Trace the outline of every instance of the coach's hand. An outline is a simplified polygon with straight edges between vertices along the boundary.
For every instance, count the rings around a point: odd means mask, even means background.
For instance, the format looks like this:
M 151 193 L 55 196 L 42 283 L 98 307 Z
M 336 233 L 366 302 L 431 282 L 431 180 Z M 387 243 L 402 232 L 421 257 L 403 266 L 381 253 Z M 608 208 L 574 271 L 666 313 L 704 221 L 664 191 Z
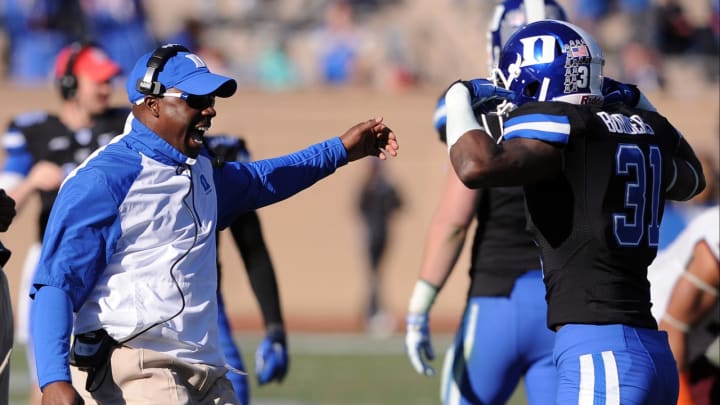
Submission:
M 255 354 L 255 371 L 259 386 L 273 381 L 282 382 L 286 374 L 289 367 L 289 360 L 287 352 L 285 330 L 279 329 L 268 331 L 266 336 L 261 342 Z
M 374 118 L 356 125 L 345 132 L 340 138 L 347 152 L 347 157 L 349 162 L 368 156 L 376 156 L 383 160 L 391 156 L 397 156 L 398 145 L 396 136 L 391 129 L 385 126 L 382 116 L 379 118 Z
M 44 387 L 42 391 L 42 405 L 74 405 L 83 404 L 85 403 L 69 382 L 62 381 L 58 381 L 49 384 Z
M 406 332 L 405 345 L 407 354 L 415 370 L 420 374 L 431 376 L 435 374 L 435 369 L 426 363 L 425 358 L 430 361 L 434 359 L 434 353 L 430 339 L 429 322 L 428 313 L 420 314 L 409 313 L 406 319 Z

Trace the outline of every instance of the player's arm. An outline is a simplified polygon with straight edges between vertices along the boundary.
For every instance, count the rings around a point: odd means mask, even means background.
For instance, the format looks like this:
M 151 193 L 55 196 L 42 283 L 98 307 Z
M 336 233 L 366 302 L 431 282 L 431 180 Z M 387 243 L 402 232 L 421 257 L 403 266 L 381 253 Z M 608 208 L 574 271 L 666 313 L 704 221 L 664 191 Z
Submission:
M 472 220 L 479 192 L 468 188 L 461 182 L 453 170 L 448 170 L 440 202 L 431 220 L 425 243 L 425 249 L 419 278 L 439 288 L 443 286 L 457 260 L 467 235 L 467 231 Z
M 266 336 L 261 342 L 256 352 L 256 376 L 260 385 L 273 381 L 282 382 L 289 368 L 289 360 L 287 352 L 287 341 L 281 309 L 279 294 L 274 268 L 266 245 L 263 236 L 258 214 L 254 211 L 240 215 L 230 226 L 234 241 L 239 250 L 247 272 L 253 290 L 262 312 L 266 330 Z
M 507 122 L 505 126 L 505 141 L 498 144 L 482 130 L 474 115 L 471 105 L 471 94 L 464 85 L 454 84 L 448 91 L 446 96 L 447 112 L 447 134 L 451 161 L 460 180 L 470 188 L 490 187 L 501 185 L 520 185 L 537 181 L 557 172 L 561 166 L 561 149 L 554 144 L 566 142 L 569 136 L 570 126 L 567 117 L 551 116 L 542 117 L 536 122 L 529 118 L 521 116 Z
M 673 157 L 671 173 L 671 177 L 665 190 L 666 198 L 673 200 L 684 201 L 688 200 L 704 190 L 706 183 L 701 163 L 688 143 L 683 136 L 678 133 L 678 143 Z
M 233 239 L 240 253 L 248 275 L 252 289 L 260 307 L 264 321 L 266 329 L 275 328 L 283 328 L 284 323 L 281 311 L 280 301 L 276 277 L 272 261 L 263 237 L 262 230 L 258 215 L 254 210 L 240 216 L 231 224 L 230 228 Z
M 677 365 L 680 378 L 680 391 L 677 405 L 689 405 L 693 404 L 690 388 L 687 352 L 687 333 L 689 329 L 711 311 L 718 299 L 718 288 L 720 284 L 720 263 L 717 258 L 712 252 L 706 241 L 701 241 L 695 245 L 692 256 L 685 271 L 675 284 L 665 313 L 660 321 L 659 328 L 667 332 L 670 346 Z
M 668 332 L 670 345 L 678 366 L 681 372 L 687 366 L 686 349 L 686 332 L 694 325 L 708 314 L 718 300 L 718 289 L 720 285 L 720 263 L 704 239 L 696 244 L 686 270 L 678 280 L 673 289 L 666 311 L 660 323 L 660 328 Z
M 65 174 L 60 166 L 48 161 L 41 161 L 34 164 L 28 175 L 13 189 L 10 194 L 16 201 L 18 206 L 18 210 L 22 210 L 29 198 L 38 190 L 47 191 L 51 191 L 59 189 Z
M 430 338 L 429 313 L 437 294 L 444 284 L 452 270 L 462 249 L 473 214 L 479 192 L 467 188 L 458 178 L 453 170 L 448 170 L 440 204 L 434 214 L 426 237 L 425 250 L 420 273 L 409 301 L 406 323 L 406 350 L 411 363 L 419 374 L 434 375 L 435 371 L 424 359 L 433 360 L 434 354 Z

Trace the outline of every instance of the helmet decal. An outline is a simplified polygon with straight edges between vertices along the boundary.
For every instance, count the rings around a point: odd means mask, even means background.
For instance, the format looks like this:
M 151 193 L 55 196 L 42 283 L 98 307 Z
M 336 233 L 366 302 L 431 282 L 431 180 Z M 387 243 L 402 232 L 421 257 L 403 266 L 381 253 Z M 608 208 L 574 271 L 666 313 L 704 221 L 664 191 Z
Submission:
M 554 37 L 545 35 L 544 35 L 525 38 L 521 38 L 520 41 L 522 44 L 523 54 L 521 67 L 529 66 L 539 64 L 551 63 L 555 58 L 555 51 L 556 41 Z

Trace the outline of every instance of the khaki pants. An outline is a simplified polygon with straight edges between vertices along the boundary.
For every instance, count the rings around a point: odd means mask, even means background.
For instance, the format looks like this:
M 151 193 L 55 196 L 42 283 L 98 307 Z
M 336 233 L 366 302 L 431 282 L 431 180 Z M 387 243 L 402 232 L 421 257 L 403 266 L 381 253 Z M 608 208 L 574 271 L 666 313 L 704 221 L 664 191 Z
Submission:
M 112 351 L 109 369 L 98 371 L 93 387 L 99 387 L 90 393 L 85 390 L 85 383 L 88 373 L 71 366 L 73 385 L 88 405 L 93 404 L 108 405 L 113 404 L 134 405 L 138 404 L 197 405 L 240 405 L 230 382 L 225 376 L 227 370 L 223 367 L 219 367 L 188 363 L 158 352 L 142 349 L 135 349 L 120 345 Z
M 10 358 L 13 342 L 13 314 L 11 304 L 11 300 L 7 278 L 1 267 L 0 270 L 0 404 L 8 404 L 9 388 Z

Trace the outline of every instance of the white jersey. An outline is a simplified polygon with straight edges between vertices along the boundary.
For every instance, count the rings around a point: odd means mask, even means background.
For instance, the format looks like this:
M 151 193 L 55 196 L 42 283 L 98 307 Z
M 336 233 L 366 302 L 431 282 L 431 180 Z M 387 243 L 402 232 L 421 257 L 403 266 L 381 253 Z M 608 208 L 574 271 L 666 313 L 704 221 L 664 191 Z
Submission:
M 719 258 L 720 244 L 720 206 L 717 205 L 706 209 L 695 217 L 672 243 L 664 250 L 660 252 L 648 269 L 648 277 L 651 286 L 652 314 L 659 322 L 664 314 L 674 286 L 681 275 L 685 270 L 696 244 L 701 241 L 705 240 L 716 258 Z

